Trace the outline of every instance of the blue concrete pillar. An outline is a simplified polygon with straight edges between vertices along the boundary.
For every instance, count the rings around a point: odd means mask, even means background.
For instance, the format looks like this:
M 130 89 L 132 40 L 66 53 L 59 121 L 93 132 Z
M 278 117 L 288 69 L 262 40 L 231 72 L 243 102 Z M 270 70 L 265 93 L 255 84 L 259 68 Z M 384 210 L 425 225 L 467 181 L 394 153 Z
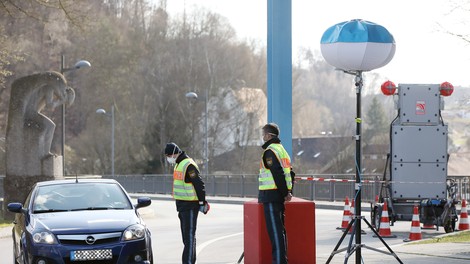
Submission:
M 281 132 L 280 138 L 285 148 L 292 158 L 292 37 L 291 0 L 268 0 L 267 4 L 268 12 L 267 16 L 268 20 L 267 39 L 267 92 L 268 122 L 273 122 L 279 125 Z

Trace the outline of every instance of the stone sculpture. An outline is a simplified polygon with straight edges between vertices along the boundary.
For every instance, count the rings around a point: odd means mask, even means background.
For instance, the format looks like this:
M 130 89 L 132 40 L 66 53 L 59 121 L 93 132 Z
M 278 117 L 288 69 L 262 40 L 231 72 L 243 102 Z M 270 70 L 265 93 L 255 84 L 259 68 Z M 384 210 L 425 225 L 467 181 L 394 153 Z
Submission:
M 5 195 L 5 203 L 12 201 L 23 201 L 27 197 L 23 197 L 34 183 L 39 181 L 63 178 L 62 158 L 50 152 L 55 126 L 52 120 L 40 112 L 45 108 L 52 110 L 61 104 L 71 105 L 75 97 L 74 89 L 68 87 L 64 76 L 57 72 L 50 71 L 26 76 L 15 80 L 11 86 L 11 92 L 6 135 L 6 176 L 4 185 Z

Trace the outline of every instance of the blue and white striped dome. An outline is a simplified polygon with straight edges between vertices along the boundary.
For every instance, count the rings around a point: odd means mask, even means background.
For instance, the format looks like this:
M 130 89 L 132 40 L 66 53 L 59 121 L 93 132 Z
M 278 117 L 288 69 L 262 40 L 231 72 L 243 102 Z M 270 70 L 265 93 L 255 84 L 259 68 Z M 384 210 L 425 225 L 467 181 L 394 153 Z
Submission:
M 356 19 L 339 23 L 327 29 L 321 39 L 321 52 L 326 61 L 331 65 L 341 70 L 364 71 L 368 71 L 382 67 L 389 63 L 394 56 L 396 47 L 394 38 L 386 28 L 375 23 L 359 19 Z

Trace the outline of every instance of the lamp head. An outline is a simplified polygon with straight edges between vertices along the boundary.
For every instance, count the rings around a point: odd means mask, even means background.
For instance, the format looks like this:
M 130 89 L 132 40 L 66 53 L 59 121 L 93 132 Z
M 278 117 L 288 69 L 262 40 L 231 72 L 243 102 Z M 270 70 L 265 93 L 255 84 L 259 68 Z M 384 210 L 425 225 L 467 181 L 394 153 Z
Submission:
M 186 99 L 187 98 L 194 99 L 198 99 L 198 95 L 194 92 L 189 92 L 185 94 Z
M 91 67 L 91 63 L 85 60 L 81 60 L 77 62 L 74 66 L 74 68 L 78 69 L 83 68 Z
M 99 108 L 101 109 L 97 109 L 96 112 L 98 114 L 106 114 L 106 110 Z

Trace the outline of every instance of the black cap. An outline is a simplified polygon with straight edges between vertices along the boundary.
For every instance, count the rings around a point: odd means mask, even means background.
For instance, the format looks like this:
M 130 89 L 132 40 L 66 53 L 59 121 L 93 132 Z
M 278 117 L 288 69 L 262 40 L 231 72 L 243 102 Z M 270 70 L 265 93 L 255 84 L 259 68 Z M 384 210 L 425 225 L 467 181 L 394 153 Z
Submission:
M 279 136 L 280 130 L 277 124 L 273 123 L 268 123 L 262 128 L 265 132 L 270 134 L 274 136 Z
M 181 150 L 175 143 L 171 142 L 169 143 L 167 143 L 165 149 L 165 155 L 171 155 L 178 154 L 182 152 Z

